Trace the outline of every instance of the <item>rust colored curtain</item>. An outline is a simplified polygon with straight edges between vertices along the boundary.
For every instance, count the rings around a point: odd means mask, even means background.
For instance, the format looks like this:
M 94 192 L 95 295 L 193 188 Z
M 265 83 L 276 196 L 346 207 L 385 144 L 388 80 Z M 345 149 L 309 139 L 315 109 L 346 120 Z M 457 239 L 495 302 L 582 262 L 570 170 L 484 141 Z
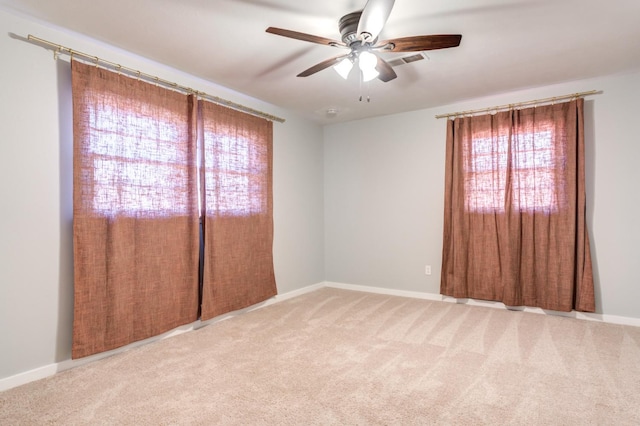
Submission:
M 529 306 L 560 311 L 574 310 L 593 312 L 595 308 L 591 258 L 585 216 L 584 143 L 583 98 L 569 102 L 480 116 L 457 118 L 447 123 L 443 261 L 440 293 L 455 297 L 500 301 L 510 306 Z
M 277 293 L 274 274 L 272 252 L 273 238 L 272 187 L 272 122 L 205 101 L 199 101 L 199 133 L 203 150 L 202 183 L 204 238 L 204 269 L 201 314 L 203 320 L 264 301 Z
M 72 61 L 74 133 L 74 289 L 73 359 L 108 350 L 159 334 L 197 319 L 198 303 L 198 247 L 199 243 L 195 122 L 195 105 L 191 97 L 96 67 Z

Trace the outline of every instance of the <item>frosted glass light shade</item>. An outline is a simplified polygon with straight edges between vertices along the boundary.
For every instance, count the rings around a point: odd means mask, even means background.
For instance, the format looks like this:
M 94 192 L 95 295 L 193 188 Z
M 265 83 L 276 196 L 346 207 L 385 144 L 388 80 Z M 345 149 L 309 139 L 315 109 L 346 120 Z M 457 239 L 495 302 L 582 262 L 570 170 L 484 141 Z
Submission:
M 359 58 L 359 67 L 362 72 L 363 76 L 363 81 L 367 82 L 376 78 L 380 73 L 375 69 L 377 64 L 377 57 L 373 54 L 369 52 L 365 51 L 360 53 Z
M 336 72 L 344 79 L 346 80 L 353 66 L 353 62 L 348 58 L 343 59 L 343 60 L 333 67 Z
M 363 81 L 366 82 L 370 81 L 378 77 L 379 73 L 379 72 L 374 69 L 372 70 L 362 70 L 363 77 Z

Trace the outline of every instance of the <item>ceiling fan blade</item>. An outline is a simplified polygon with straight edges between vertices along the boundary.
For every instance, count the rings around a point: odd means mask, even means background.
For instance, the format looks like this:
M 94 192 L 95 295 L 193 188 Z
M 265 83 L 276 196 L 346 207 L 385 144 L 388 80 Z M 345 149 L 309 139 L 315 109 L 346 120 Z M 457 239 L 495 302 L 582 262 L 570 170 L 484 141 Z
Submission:
M 394 4 L 394 0 L 368 0 L 362 12 L 357 29 L 357 35 L 365 41 L 371 42 L 376 39 L 388 19 Z
M 399 52 L 408 52 L 434 50 L 455 47 L 459 46 L 462 36 L 462 35 L 452 35 L 428 35 L 400 38 L 388 40 L 377 44 L 379 46 L 387 46 L 383 48 L 384 51 Z
M 340 46 L 347 47 L 344 43 L 334 40 L 322 37 L 299 32 L 278 28 L 272 27 L 266 28 L 266 32 L 273 34 L 295 39 L 314 43 L 332 46 Z
M 306 77 L 316 73 L 330 67 L 338 64 L 338 63 L 349 55 L 343 55 L 326 60 L 315 65 L 311 67 L 297 75 L 297 77 Z
M 376 55 L 377 59 L 376 70 L 379 72 L 378 79 L 384 82 L 391 81 L 397 77 L 396 73 L 388 62 Z

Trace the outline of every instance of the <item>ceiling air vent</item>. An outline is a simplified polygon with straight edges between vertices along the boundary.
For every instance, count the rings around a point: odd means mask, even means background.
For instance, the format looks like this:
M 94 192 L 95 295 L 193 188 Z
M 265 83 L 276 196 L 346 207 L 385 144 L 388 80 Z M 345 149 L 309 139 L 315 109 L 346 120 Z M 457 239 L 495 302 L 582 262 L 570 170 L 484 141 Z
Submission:
M 420 53 L 416 54 L 396 59 L 387 62 L 393 67 L 394 67 L 413 62 L 415 62 L 420 60 L 425 59 L 425 55 L 423 53 Z

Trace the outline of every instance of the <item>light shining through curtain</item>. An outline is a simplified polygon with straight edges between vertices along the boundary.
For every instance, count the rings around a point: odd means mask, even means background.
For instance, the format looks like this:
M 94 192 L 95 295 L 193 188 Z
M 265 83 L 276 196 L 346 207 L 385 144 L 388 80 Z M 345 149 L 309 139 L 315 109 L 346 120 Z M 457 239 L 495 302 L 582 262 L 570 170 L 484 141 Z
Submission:
M 93 183 L 94 187 L 93 206 L 95 212 L 105 216 L 125 215 L 132 216 L 167 216 L 187 213 L 187 205 L 174 202 L 190 191 L 186 152 L 176 142 L 179 136 L 177 125 L 182 118 L 175 115 L 171 110 L 160 109 L 152 119 L 145 111 L 150 108 L 137 102 L 137 109 L 129 112 L 116 111 L 112 105 L 105 104 L 90 107 L 88 117 L 92 129 L 89 139 L 89 150 L 93 155 Z
M 205 180 L 207 211 L 224 216 L 246 216 L 263 212 L 267 207 L 265 201 L 264 174 L 267 170 L 266 152 L 260 150 L 260 146 L 252 142 L 250 138 L 239 135 L 232 136 L 228 130 L 204 131 L 204 142 Z
M 554 171 L 557 167 L 562 167 L 563 161 L 561 147 L 553 144 L 554 136 L 550 126 L 540 126 L 548 129 L 511 135 L 505 129 L 496 136 L 479 135 L 471 140 L 471 148 L 465 151 L 465 209 L 470 212 L 487 212 L 504 213 L 506 204 L 511 203 L 512 208 L 522 211 L 543 211 L 549 213 L 558 211 L 559 203 L 562 198 L 562 183 L 556 181 L 558 173 Z M 511 182 L 510 200 L 507 200 L 507 186 Z

